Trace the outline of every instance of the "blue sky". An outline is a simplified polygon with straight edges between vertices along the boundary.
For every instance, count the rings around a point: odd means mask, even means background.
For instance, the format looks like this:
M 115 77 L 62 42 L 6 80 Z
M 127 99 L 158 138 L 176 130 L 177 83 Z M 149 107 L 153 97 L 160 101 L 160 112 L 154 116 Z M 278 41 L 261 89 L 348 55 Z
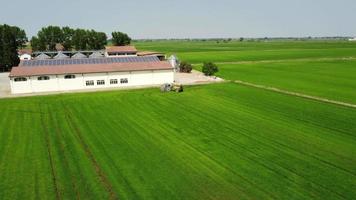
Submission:
M 0 0 L 0 22 L 19 26 L 26 30 L 29 36 L 35 35 L 41 27 L 49 25 L 67 26 L 93 29 L 109 33 L 116 30 L 126 32 L 134 38 L 192 38 L 225 37 L 284 37 L 291 36 L 295 37 L 306 36 L 356 36 L 356 0 L 243 0 L 181 0 L 177 1 L 165 0 L 153 0 L 149 1 L 139 0 L 122 1 L 118 0 L 94 0 L 62 0 L 58 1 L 38 0 L 20 0 L 16 1 Z

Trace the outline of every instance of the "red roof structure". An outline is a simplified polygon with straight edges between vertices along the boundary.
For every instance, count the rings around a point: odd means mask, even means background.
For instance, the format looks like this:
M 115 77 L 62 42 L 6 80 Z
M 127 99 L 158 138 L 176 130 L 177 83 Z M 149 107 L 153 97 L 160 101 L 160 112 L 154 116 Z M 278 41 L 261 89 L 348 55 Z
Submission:
M 137 49 L 133 46 L 108 46 L 110 47 L 106 47 L 107 54 L 108 53 L 137 53 Z
M 51 75 L 74 74 L 97 73 L 115 72 L 138 71 L 163 70 L 171 70 L 172 68 L 169 62 L 165 61 L 158 62 L 147 62 L 125 63 L 121 63 L 99 64 L 88 64 L 68 65 L 48 66 L 26 67 L 21 66 L 19 67 L 13 67 L 10 73 L 9 77 L 27 76 L 46 75 Z
M 32 49 L 19 49 L 18 52 L 19 55 L 27 54 L 31 55 L 32 53 Z

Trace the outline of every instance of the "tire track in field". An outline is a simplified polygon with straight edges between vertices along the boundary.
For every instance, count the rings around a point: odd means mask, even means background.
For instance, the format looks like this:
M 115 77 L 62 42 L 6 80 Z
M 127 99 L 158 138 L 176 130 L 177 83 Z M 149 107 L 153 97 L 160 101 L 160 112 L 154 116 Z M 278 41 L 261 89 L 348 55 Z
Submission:
M 266 90 L 279 93 L 284 94 L 291 96 L 301 97 L 302 98 L 309 99 L 325 103 L 337 105 L 356 109 L 356 104 L 353 104 L 340 101 L 332 100 L 329 99 L 316 96 L 309 95 L 301 93 L 295 92 L 290 91 L 264 85 L 261 85 L 243 81 L 239 80 L 236 80 L 232 82 L 242 85 L 257 88 Z
M 61 193 L 58 186 L 56 173 L 52 155 L 52 149 L 50 143 L 49 133 L 49 129 L 46 122 L 45 123 L 44 114 L 42 111 L 42 106 L 39 104 L 40 113 L 43 113 L 41 114 L 40 115 L 41 120 L 41 124 L 45 134 L 45 138 L 46 146 L 48 154 L 50 165 L 52 177 L 53 182 L 53 186 L 55 190 L 56 195 L 56 199 L 58 200 L 62 199 Z
M 71 171 L 70 170 L 68 159 L 65 152 L 65 148 L 62 142 L 62 139 L 64 142 L 64 138 L 62 134 L 60 133 L 62 132 L 54 121 L 53 117 L 51 113 L 49 113 L 49 121 L 53 122 L 55 128 L 54 130 L 56 134 L 56 139 L 58 140 L 60 152 L 63 157 L 63 162 L 65 167 L 67 171 Z M 76 195 L 76 199 L 81 199 L 80 197 L 80 193 L 78 192 L 78 188 L 75 177 L 74 175 L 70 175 L 71 180 L 71 184 L 74 190 Z
M 79 142 L 90 161 L 100 181 L 100 182 L 108 193 L 109 195 L 109 199 L 112 200 L 117 200 L 119 199 L 113 188 L 112 184 L 110 182 L 104 172 L 95 158 L 88 145 L 84 140 L 80 130 L 76 124 L 74 122 L 71 114 L 67 107 L 65 106 L 63 102 L 62 101 L 62 106 L 65 113 L 65 118 L 68 123 L 72 128 L 76 134 L 79 140 Z
M 209 154 L 200 150 L 190 143 L 182 138 L 178 137 L 174 138 L 187 148 L 185 149 L 189 149 L 193 152 L 194 152 L 203 157 L 212 163 L 218 168 L 223 169 L 223 170 L 232 174 L 254 187 L 270 199 L 277 199 L 277 197 L 272 193 L 268 191 L 259 185 L 250 180 L 246 177 L 238 173 L 229 166 L 226 166 L 228 165 L 222 163 Z M 167 141 L 171 140 L 171 138 L 165 134 L 161 133 L 158 130 L 156 134 L 160 135 L 159 139 L 163 139 Z M 256 198 L 251 198 L 251 196 L 243 189 L 234 185 L 232 186 L 244 194 L 245 194 L 248 199 L 254 199 Z M 141 126 L 142 129 L 146 128 L 138 123 L 137 126 Z M 214 172 L 217 176 L 221 176 L 221 175 L 217 173 L 214 170 Z M 210 166 L 205 163 L 206 168 Z M 176 102 L 172 102 L 172 105 L 177 103 Z M 151 116 L 146 116 L 147 119 Z M 193 110 L 190 110 L 190 112 L 194 112 Z
M 342 193 L 331 190 L 326 186 L 319 184 L 319 183 L 312 180 L 308 180 L 308 181 L 321 188 L 327 191 L 329 191 L 335 194 L 344 199 L 348 199 Z M 241 132 L 239 133 L 241 134 L 248 138 L 268 147 L 272 149 L 278 150 L 278 148 L 271 144 L 267 144 L 266 142 L 259 141 L 245 133 Z M 268 162 L 270 162 L 298 176 L 304 179 L 304 175 L 303 175 L 298 172 L 281 165 L 272 160 Z M 324 161 L 314 156 L 310 155 L 307 155 L 325 164 L 328 164 L 340 170 L 351 173 L 351 175 L 355 175 L 353 173 L 332 164 L 326 161 Z M 302 153 L 293 148 L 289 147 L 289 146 L 282 143 L 276 141 L 270 140 L 273 143 L 282 146 L 286 149 L 288 149 L 296 152 L 300 154 Z M 248 150 L 248 148 L 244 146 L 238 145 L 236 142 L 236 145 L 240 146 L 241 148 L 246 150 L 248 152 L 254 154 L 258 156 L 255 152 Z M 234 140 L 232 136 L 227 136 L 225 137 L 230 138 L 232 144 L 235 144 Z M 234 129 L 228 128 L 230 126 L 226 127 L 231 131 L 232 131 L 233 133 Z M 232 125 L 234 125 L 226 121 L 225 123 Z M 268 140 L 269 140 L 268 138 L 264 137 L 262 137 Z M 279 171 L 274 171 L 278 174 L 281 174 L 277 172 Z M 223 145 L 225 144 L 221 143 L 219 144 Z M 260 161 L 256 161 L 257 163 Z M 269 167 L 266 168 L 269 169 Z
M 354 57 L 340 57 L 330 58 L 324 57 L 326 58 L 303 58 L 289 59 L 285 59 L 267 60 L 243 61 L 232 61 L 220 62 L 216 62 L 216 64 L 250 64 L 267 63 L 278 63 L 296 61 L 296 62 L 315 61 L 339 61 L 352 60 L 356 60 L 356 58 Z M 204 63 L 196 63 L 192 65 L 201 65 Z
M 338 192 L 336 192 L 333 190 L 331 190 L 327 187 L 309 179 L 308 180 L 308 181 L 324 190 L 329 191 L 340 197 L 344 199 L 347 199 L 344 195 Z M 304 176 L 295 171 L 292 170 L 287 168 L 286 167 L 274 162 L 275 161 L 269 161 L 272 163 L 300 177 L 304 178 Z M 271 145 L 264 142 L 259 141 L 255 139 L 247 134 L 243 133 L 240 133 L 246 137 L 251 139 L 257 142 L 267 146 L 272 149 L 278 149 Z M 271 170 L 270 168 L 260 164 L 261 166 L 266 168 L 277 174 L 281 175 L 282 177 L 285 175 L 282 175 L 275 170 Z M 300 153 L 300 152 L 294 149 L 289 147 L 286 145 L 281 145 L 284 146 L 286 148 L 297 152 Z M 232 144 L 235 144 L 234 139 L 230 136 L 225 136 L 231 140 Z M 191 109 L 190 112 L 193 112 L 198 115 L 201 113 L 193 111 L 195 109 Z M 224 122 L 230 125 L 228 126 L 232 126 L 234 125 L 227 121 Z M 246 150 L 246 147 L 239 145 L 237 145 L 241 148 Z M 216 142 L 223 146 L 227 146 L 223 143 L 221 143 L 217 141 Z M 257 155 L 259 155 L 251 151 L 247 151 L 248 152 Z M 294 181 L 291 181 L 292 180 L 288 178 L 286 179 L 292 182 L 295 183 Z M 251 160 L 251 158 L 245 157 L 247 160 Z M 226 168 L 230 170 L 233 170 L 227 166 Z M 229 128 L 229 130 L 233 132 L 234 130 Z M 337 168 L 342 170 L 342 168 L 337 167 Z M 281 143 L 277 142 L 275 143 L 279 144 Z M 312 156 L 310 157 L 314 158 L 316 157 Z M 255 162 L 259 163 L 258 161 Z M 274 142 L 273 139 L 272 142 Z M 203 152 L 202 152 L 203 154 L 205 153 Z M 318 159 L 319 161 L 321 160 L 319 159 Z M 174 103 L 176 102 L 171 102 Z

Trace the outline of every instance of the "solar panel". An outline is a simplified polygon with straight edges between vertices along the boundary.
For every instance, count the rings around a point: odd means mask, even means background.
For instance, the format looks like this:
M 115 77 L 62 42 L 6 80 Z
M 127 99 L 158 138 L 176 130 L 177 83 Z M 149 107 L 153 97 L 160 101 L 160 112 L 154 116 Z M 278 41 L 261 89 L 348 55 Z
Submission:
M 115 63 L 119 63 L 140 62 L 156 62 L 161 61 L 155 56 L 144 56 L 140 57 L 120 57 L 100 58 L 91 58 L 71 59 L 56 59 L 36 60 L 31 60 L 23 61 L 21 65 L 22 66 L 34 66 L 32 67 L 39 66 L 48 65 L 52 66 L 61 65 L 67 65 L 88 64 L 98 64 Z

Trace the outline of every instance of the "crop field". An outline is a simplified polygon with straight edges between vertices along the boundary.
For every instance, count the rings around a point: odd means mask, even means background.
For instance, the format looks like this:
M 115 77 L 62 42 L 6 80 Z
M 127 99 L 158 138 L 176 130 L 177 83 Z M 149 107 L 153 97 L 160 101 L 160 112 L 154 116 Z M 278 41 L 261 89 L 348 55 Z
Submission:
M 194 63 L 197 70 L 201 70 L 201 63 L 206 62 L 216 62 L 220 68 L 220 72 L 216 75 L 228 80 L 239 80 L 269 86 L 300 93 L 351 103 L 356 103 L 356 42 L 332 41 L 324 41 L 314 42 L 308 41 L 286 42 L 273 41 L 265 42 L 235 42 L 228 43 L 204 42 L 181 42 L 180 45 L 173 42 L 162 42 L 157 44 L 146 42 L 136 44 L 143 49 L 169 52 L 172 54 L 177 54 L 181 60 L 185 60 L 191 63 Z
M 297 199 L 352 199 L 356 194 L 356 134 L 356 110 L 302 99 L 238 85 L 233 83 L 190 87 L 182 94 L 162 94 L 156 89 L 48 96 L 1 100 L 0 139 L 0 199 L 116 199 Z
M 203 42 L 172 42 L 142 42 L 134 44 L 141 50 L 150 50 L 164 52 L 171 54 L 175 54 L 182 60 L 189 61 L 190 63 L 217 62 L 227 62 L 250 61 L 277 60 L 303 59 L 307 58 L 311 59 L 330 58 L 343 58 L 356 57 L 356 43 L 339 41 L 337 42 L 333 41 L 307 42 L 303 41 L 295 42 L 281 42 L 277 41 L 261 42 L 238 42 L 234 41 L 229 43 Z
M 235 199 L 356 199 L 356 109 L 306 99 L 241 85 L 231 82 L 198 86 L 186 86 L 184 93 L 161 93 L 158 88 L 134 90 L 27 97 L 0 100 L 0 199 L 143 199 Z M 241 80 L 346 102 L 355 103 L 356 79 L 356 43 L 344 42 L 232 42 L 228 43 L 204 42 L 142 42 L 135 44 L 140 50 L 152 50 L 178 54 L 180 58 L 196 64 L 195 68 L 199 70 L 203 61 L 215 61 L 221 67 L 218 75 L 228 80 Z
M 217 75 L 225 78 L 229 80 L 240 80 L 258 84 L 272 86 L 291 91 L 298 92 L 340 101 L 352 103 L 356 103 L 356 60 L 333 60 L 329 61 L 289 61 L 265 63 L 230 64 L 220 64 L 221 70 Z

